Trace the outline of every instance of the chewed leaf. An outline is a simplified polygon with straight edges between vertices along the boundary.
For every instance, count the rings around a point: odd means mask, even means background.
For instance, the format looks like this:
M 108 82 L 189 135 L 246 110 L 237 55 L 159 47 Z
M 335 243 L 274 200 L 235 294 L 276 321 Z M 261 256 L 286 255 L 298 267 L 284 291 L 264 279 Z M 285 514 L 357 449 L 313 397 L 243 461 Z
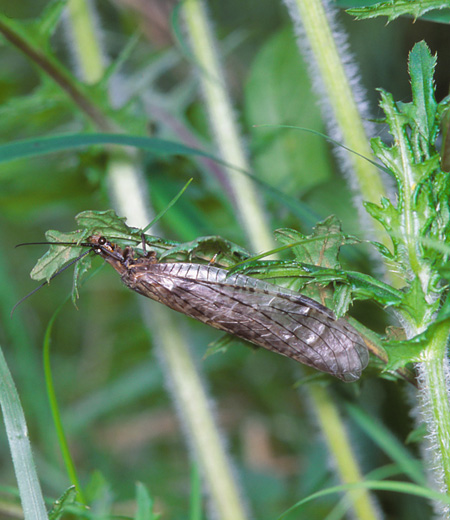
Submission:
M 35 280 L 45 280 L 49 281 L 52 276 L 67 263 L 76 258 L 86 249 L 84 247 L 73 245 L 50 245 L 49 251 L 42 256 L 38 261 L 30 274 L 31 278 Z M 84 231 L 77 231 L 66 233 L 53 230 L 46 231 L 46 237 L 49 242 L 61 242 L 71 244 L 76 244 L 84 240 L 86 236 Z
M 246 250 L 234 243 L 219 236 L 205 236 L 189 242 L 174 245 L 168 250 L 160 256 L 160 260 L 171 258 L 189 261 L 200 260 L 209 262 L 214 258 L 214 263 L 227 266 L 236 264 L 234 263 L 247 259 L 251 256 Z
M 275 235 L 276 239 L 285 245 L 290 245 L 295 244 L 292 249 L 297 260 L 301 262 L 331 268 L 339 268 L 340 266 L 338 259 L 340 247 L 345 244 L 354 244 L 359 242 L 358 238 L 344 234 L 341 229 L 341 223 L 336 217 L 332 215 L 315 226 L 311 235 L 305 235 L 297 231 L 290 229 L 279 229 L 275 231 Z
M 117 215 L 114 210 L 100 211 L 95 211 L 90 210 L 79 213 L 76 217 L 76 222 L 82 229 L 86 231 L 87 235 L 98 234 L 118 238 L 128 238 L 132 235 L 132 230 L 137 231 L 129 227 L 125 224 L 125 218 L 122 218 Z

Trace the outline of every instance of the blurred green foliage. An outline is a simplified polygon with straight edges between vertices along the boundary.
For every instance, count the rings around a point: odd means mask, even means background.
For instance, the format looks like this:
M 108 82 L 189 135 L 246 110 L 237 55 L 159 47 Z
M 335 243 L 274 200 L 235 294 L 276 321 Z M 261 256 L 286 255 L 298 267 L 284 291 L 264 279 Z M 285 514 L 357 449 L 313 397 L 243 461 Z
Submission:
M 82 286 L 78 309 L 66 303 L 55 323 L 52 338 L 52 366 L 61 411 L 81 479 L 98 512 L 132 515 L 136 480 L 144 483 L 155 500 L 154 508 L 169 519 L 187 519 L 191 478 L 189 456 L 157 361 L 148 347 L 148 332 L 138 317 L 136 297 L 124 288 L 112 271 L 104 269 Z M 61 276 L 22 305 L 11 320 L 9 314 L 13 305 L 35 286 L 28 274 L 40 254 L 38 247 L 13 249 L 18 242 L 41 241 L 47 229 L 72 230 L 74 215 L 87 209 L 110 209 L 104 171 L 108 151 L 99 146 L 3 163 L 0 170 L 0 299 L 1 317 L 0 340 L 22 398 L 44 492 L 48 497 L 57 498 L 69 484 L 62 467 L 45 393 L 41 348 L 44 331 L 53 313 L 70 292 L 70 276 Z M 295 200 L 303 201 L 320 217 L 337 214 L 346 233 L 361 233 L 350 195 L 327 142 L 314 135 L 284 129 L 254 127 L 261 124 L 290 124 L 320 130 L 324 128 L 304 65 L 297 50 L 284 6 L 270 1 L 211 2 L 210 12 L 221 41 L 228 78 L 256 175 Z M 203 360 L 207 345 L 218 338 L 218 332 L 180 317 L 176 317 L 191 343 L 196 346 L 195 355 L 217 401 L 217 412 L 244 489 L 257 520 L 273 519 L 302 497 L 336 482 L 321 440 L 312 423 L 308 405 L 292 387 L 302 374 L 289 360 L 258 349 L 257 353 L 238 345 Z M 206 148 L 211 141 L 195 78 L 189 71 L 186 57 L 172 39 L 168 16 L 157 38 L 151 20 L 132 10 L 127 2 L 105 3 L 98 6 L 106 46 L 113 57 L 117 56 L 136 32 L 143 33 L 111 84 L 126 100 L 131 92 L 135 97 L 122 111 L 128 130 L 150 128 L 154 136 L 179 141 L 185 134 Z M 160 223 L 160 232 L 168 238 L 184 242 L 206 235 L 219 235 L 248 248 L 238 221 L 210 163 L 198 159 L 142 153 L 142 164 L 149 196 L 156 211 L 162 210 L 191 176 L 195 179 L 190 189 Z M 377 102 L 375 87 L 383 87 L 397 99 L 409 96 L 406 57 L 413 43 L 425 38 L 433 51 L 438 51 L 437 96 L 448 90 L 449 27 L 402 19 L 385 27 L 383 21 L 355 22 L 343 12 L 342 17 L 374 110 Z M 62 92 L 14 48 L 2 40 L 0 78 L 0 132 L 2 144 L 26 138 L 85 131 L 87 123 Z M 368 377 L 358 390 L 332 383 L 337 400 L 351 398 L 403 441 L 413 427 L 401 385 Z M 378 494 L 387 518 L 421 520 L 431 515 L 427 503 L 410 496 Z M 351 421 L 352 436 L 359 447 L 365 472 L 391 462 L 385 451 Z M 281 200 L 265 197 L 272 228 L 289 227 L 308 233 L 311 229 L 288 210 Z M 0 508 L 13 500 L 5 487 L 16 485 L 4 432 L 0 428 Z M 1 0 L 0 11 L 19 20 L 38 16 L 46 3 L 27 0 L 13 3 Z M 333 496 L 305 505 L 300 518 L 324 519 L 338 500 Z M 62 25 L 51 38 L 54 52 L 68 69 L 72 68 L 70 48 Z M 361 305 L 354 310 L 364 323 L 383 322 L 382 310 Z M 105 90 L 98 89 L 99 103 L 109 104 Z M 139 501 L 149 500 L 141 489 Z

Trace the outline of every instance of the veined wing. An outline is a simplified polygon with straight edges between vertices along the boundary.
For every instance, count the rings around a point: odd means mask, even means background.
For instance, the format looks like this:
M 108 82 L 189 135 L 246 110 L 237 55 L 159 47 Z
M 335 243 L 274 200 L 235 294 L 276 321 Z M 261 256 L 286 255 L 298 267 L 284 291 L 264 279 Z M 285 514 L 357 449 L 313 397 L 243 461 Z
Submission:
M 151 264 L 143 263 L 130 268 L 121 278 L 131 288 L 174 309 L 211 326 L 230 333 L 263 347 L 335 376 L 345 381 L 353 381 L 359 378 L 369 359 L 367 348 L 357 332 L 343 319 L 336 320 L 331 310 L 309 298 L 294 292 L 257 279 L 238 274 L 228 276 L 228 271 L 211 266 L 185 263 Z

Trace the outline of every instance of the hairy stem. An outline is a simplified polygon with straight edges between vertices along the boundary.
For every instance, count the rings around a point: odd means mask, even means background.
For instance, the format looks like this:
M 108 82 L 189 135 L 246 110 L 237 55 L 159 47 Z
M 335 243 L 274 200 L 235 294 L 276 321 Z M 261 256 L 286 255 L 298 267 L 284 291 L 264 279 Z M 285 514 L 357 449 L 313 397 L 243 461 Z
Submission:
M 204 5 L 201 0 L 186 0 L 183 4 L 183 10 L 186 27 L 199 71 L 199 77 L 204 95 L 205 106 L 209 116 L 210 123 L 215 139 L 216 144 L 224 161 L 246 171 L 250 170 L 243 143 L 235 118 L 230 97 L 227 90 L 225 78 L 216 49 L 216 43 L 210 28 Z M 254 251 L 262 251 L 274 249 L 274 241 L 269 230 L 261 202 L 250 179 L 234 169 L 226 168 L 232 189 L 233 197 L 239 217 Z
M 365 101 L 360 93 L 360 87 L 357 83 L 356 67 L 349 55 L 345 44 L 338 45 L 345 38 L 342 33 L 336 35 L 329 22 L 329 17 L 334 17 L 330 5 L 326 10 L 321 0 L 285 0 L 294 23 L 301 48 L 307 40 L 309 62 L 312 70 L 312 76 L 323 98 L 324 115 L 334 138 L 362 156 L 343 151 L 338 151 L 343 160 L 343 168 L 356 195 L 357 210 L 362 211 L 361 199 L 377 203 L 386 192 L 379 172 L 376 167 L 363 158 L 372 156 L 372 151 L 370 147 L 366 129 L 362 119 L 362 113 L 366 112 Z M 388 247 L 392 246 L 390 240 L 382 226 L 375 222 L 375 231 L 377 239 Z M 361 215 L 365 224 L 372 226 L 365 213 Z
M 372 156 L 365 127 L 362 120 L 363 102 L 355 92 L 356 82 L 354 70 L 349 73 L 349 60 L 345 46 L 338 43 L 343 41 L 343 34 L 336 35 L 329 22 L 332 12 L 327 13 L 321 0 L 285 0 L 294 24 L 301 48 L 308 46 L 307 55 L 315 82 L 324 99 L 325 120 L 329 122 L 330 116 L 334 123 L 329 124 L 336 140 L 341 140 L 345 146 L 366 157 Z M 326 390 L 315 390 L 311 394 L 314 402 L 316 414 L 323 429 L 328 448 L 336 463 L 337 471 L 344 482 L 363 480 L 354 452 L 338 413 Z M 381 177 L 377 169 L 361 156 L 339 151 L 351 185 L 355 193 L 358 210 L 362 211 L 361 200 L 367 200 L 378 202 L 385 192 Z M 364 491 L 362 495 L 352 503 L 357 518 L 380 518 L 368 492 Z M 390 240 L 383 227 L 376 222 L 375 231 L 378 240 L 390 247 Z M 335 439 L 326 418 L 329 414 L 334 418 L 336 431 L 339 431 L 339 442 Z M 367 215 L 363 214 L 364 222 L 368 224 Z
M 141 313 L 156 339 L 159 355 L 162 359 L 170 382 L 172 392 L 190 444 L 198 461 L 212 500 L 212 506 L 220 520 L 245 520 L 247 516 L 215 421 L 209 404 L 210 400 L 191 355 L 186 340 L 179 332 L 171 312 L 158 305 L 153 306 L 150 314 L 149 306 L 141 303 Z M 137 164 L 137 155 L 119 150 L 112 153 L 108 168 L 108 179 L 111 196 L 119 213 L 124 216 L 134 225 L 144 228 L 151 219 L 151 212 L 146 195 L 146 187 Z M 91 23 L 80 24 L 78 31 L 74 31 L 74 37 L 84 39 L 82 28 L 94 27 Z M 92 41 L 98 42 L 97 38 L 87 37 Z M 85 15 L 89 15 L 90 10 L 84 10 Z M 87 63 L 82 69 L 89 70 Z M 83 57 L 81 54 L 79 58 L 82 64 Z
M 434 482 L 442 493 L 449 494 L 450 488 L 450 403 L 449 398 L 450 368 L 447 354 L 448 342 L 450 335 L 450 321 L 446 320 L 437 326 L 434 334 L 426 347 L 422 352 L 421 361 L 417 366 L 419 381 L 420 418 L 426 423 L 428 434 L 427 439 L 429 448 L 426 455 L 432 472 L 431 477 Z M 448 519 L 450 511 L 446 505 L 443 512 Z M 437 509 L 442 510 L 442 506 L 438 504 Z

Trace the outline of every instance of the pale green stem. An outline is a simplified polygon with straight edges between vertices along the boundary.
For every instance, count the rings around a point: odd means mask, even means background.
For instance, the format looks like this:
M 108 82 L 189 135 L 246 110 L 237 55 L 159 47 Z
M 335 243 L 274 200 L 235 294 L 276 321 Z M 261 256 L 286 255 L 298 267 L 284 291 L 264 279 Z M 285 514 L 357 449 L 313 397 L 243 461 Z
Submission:
M 309 394 L 313 402 L 313 407 L 317 417 L 326 442 L 334 458 L 341 479 L 343 483 L 348 484 L 360 482 L 364 480 L 353 452 L 348 435 L 344 426 L 342 420 L 334 403 L 326 388 L 318 384 L 311 384 L 309 390 Z M 359 520 L 379 520 L 380 516 L 367 490 L 362 489 L 347 491 L 355 516 Z
M 209 405 L 210 399 L 207 394 L 191 355 L 185 338 L 179 333 L 179 327 L 170 311 L 155 304 L 150 307 L 149 302 L 141 301 L 141 311 L 156 340 L 156 346 L 170 376 L 172 391 L 190 443 L 193 448 L 212 499 L 217 517 L 221 520 L 243 520 L 247 518 L 220 435 Z M 138 221 L 136 208 L 145 208 L 146 201 L 143 195 L 145 188 L 139 181 L 139 176 L 136 167 L 122 159 L 119 164 L 115 161 L 111 161 L 109 167 L 109 183 L 117 210 L 135 226 L 144 227 L 151 219 L 149 210 L 143 221 Z M 124 178 L 130 178 L 124 190 Z M 122 168 L 124 176 L 119 175 Z
M 104 69 L 101 48 L 97 41 L 99 32 L 96 28 L 94 13 L 90 0 L 69 0 L 67 5 L 70 21 L 70 26 L 74 43 L 77 48 L 76 56 L 80 68 L 79 75 L 89 84 L 95 83 L 101 79 Z
M 431 458 L 430 465 L 433 469 L 433 477 L 443 493 L 449 494 L 450 490 L 450 406 L 448 384 L 450 373 L 449 362 L 447 356 L 448 342 L 450 334 L 450 324 L 448 320 L 438 325 L 428 344 L 421 354 L 421 360 L 417 367 L 419 375 L 421 407 L 421 412 L 429 433 L 428 441 Z M 446 519 L 450 511 L 446 508 Z
M 171 387 L 180 414 L 188 434 L 188 440 L 194 449 L 195 455 L 198 461 L 218 519 L 223 520 L 245 520 L 247 516 L 233 476 L 229 461 L 209 404 L 210 401 L 190 353 L 185 339 L 179 332 L 171 311 L 157 305 L 151 306 L 151 313 L 147 302 L 141 301 L 142 314 L 152 331 L 161 356 L 166 367 L 171 381 Z M 131 152 L 114 151 L 108 166 L 108 178 L 111 195 L 119 214 L 126 217 L 130 225 L 144 228 L 152 218 L 146 195 L 147 189 L 137 165 L 138 155 Z M 76 31 L 73 35 L 83 39 L 83 33 Z M 88 29 L 94 25 L 87 23 L 80 26 Z M 94 45 L 99 46 L 97 38 Z
M 183 4 L 183 10 L 186 29 L 188 33 L 199 74 L 206 108 L 217 146 L 224 161 L 246 171 L 250 171 L 250 166 L 247 159 L 239 129 L 235 119 L 232 104 L 227 90 L 225 78 L 222 69 L 216 50 L 216 43 L 210 27 L 202 0 L 186 0 Z M 238 214 L 254 252 L 266 251 L 274 248 L 274 241 L 268 227 L 261 203 L 251 180 L 240 172 L 233 169 L 226 168 Z
M 176 395 L 176 403 L 182 410 L 182 416 L 187 433 L 196 454 L 199 465 L 203 474 L 206 478 L 209 490 L 214 500 L 214 507 L 217 518 L 227 520 L 245 520 L 247 516 L 240 497 L 237 492 L 222 440 L 218 433 L 213 416 L 211 412 L 210 401 L 205 392 L 200 378 L 191 376 L 197 373 L 193 360 L 187 348 L 179 348 L 186 343 L 179 326 L 174 326 L 172 316 L 161 307 L 155 305 L 150 312 L 149 307 L 144 300 L 141 307 L 150 327 L 154 330 L 154 323 L 158 323 L 159 333 L 159 339 L 163 344 L 159 351 L 163 356 L 163 362 L 169 365 L 173 380 L 183 380 L 183 384 L 178 384 L 173 390 Z
M 328 104 L 335 113 L 331 114 L 340 132 L 345 146 L 367 158 L 372 158 L 372 153 L 355 96 L 331 28 L 328 21 L 327 15 L 321 0 L 292 0 L 288 2 L 295 25 L 300 17 L 302 26 L 312 52 L 315 64 L 320 75 L 320 80 L 328 100 Z M 381 197 L 385 195 L 385 189 L 379 171 L 365 159 L 349 152 L 346 162 L 351 165 L 352 171 L 348 173 L 356 180 L 352 187 L 360 194 L 363 200 L 378 203 Z M 391 247 L 391 242 L 382 226 L 376 221 L 375 228 L 377 239 L 387 247 Z
M 449 395 L 450 369 L 448 359 L 448 341 L 450 330 L 450 322 L 446 320 L 435 327 L 421 354 L 421 361 L 417 365 L 419 389 L 419 409 L 428 431 L 426 442 L 429 447 L 423 454 L 430 470 L 430 478 L 442 493 L 450 494 L 450 408 Z M 403 312 L 407 337 L 411 338 L 425 331 L 433 322 L 439 304 L 437 293 L 432 291 L 433 284 L 432 275 L 436 276 L 429 263 L 421 254 L 420 241 L 426 218 L 416 211 L 416 197 L 415 192 L 421 172 L 415 172 L 411 157 L 411 151 L 407 145 L 407 139 L 399 137 L 395 142 L 401 163 L 398 169 L 400 194 L 398 207 L 401 211 L 401 220 L 398 231 L 411 273 L 421 282 L 421 294 L 414 297 L 418 300 L 413 317 L 410 312 Z M 393 135 L 402 136 L 404 131 L 397 117 L 391 119 L 398 126 L 392 130 Z M 448 507 L 436 504 L 436 508 L 441 511 L 445 518 L 450 518 Z
M 201 80 L 207 107 L 218 145 L 225 160 L 248 170 L 248 164 L 240 144 L 239 134 L 235 124 L 230 101 L 225 88 L 225 82 L 215 50 L 215 44 L 207 21 L 203 3 L 199 0 L 187 0 L 183 5 L 186 24 L 196 59 L 200 67 Z M 242 211 L 241 216 L 248 233 L 254 239 L 253 243 L 257 250 L 267 247 L 261 240 L 261 231 L 265 226 L 263 215 L 255 212 L 249 204 L 249 193 L 243 184 L 244 180 L 250 189 L 252 188 L 246 179 L 230 170 L 230 179 L 234 186 L 237 197 L 238 206 Z M 378 518 L 371 506 L 369 494 L 363 491 L 356 503 L 365 511 L 365 518 L 372 520 Z M 348 441 L 345 430 L 341 424 L 340 430 L 342 443 L 349 447 L 345 453 L 348 458 L 341 471 L 345 471 L 349 465 L 357 466 Z M 327 394 L 324 390 L 316 406 L 334 410 L 333 415 L 337 424 L 340 419 L 331 399 L 327 399 Z M 332 438 L 326 421 L 321 422 L 326 439 Z M 341 451 L 336 456 L 340 468 Z M 361 478 L 360 472 L 355 472 L 351 475 Z M 246 217 L 247 210 L 251 210 L 251 218 Z M 334 445 L 330 443 L 330 449 L 334 454 Z M 254 204 L 258 204 L 255 197 Z M 312 399 L 316 401 L 313 394 Z
M 333 112 L 332 117 L 339 130 L 344 146 L 366 157 L 371 158 L 372 153 L 354 93 L 351 85 L 323 5 L 320 0 L 288 0 L 291 16 L 297 28 L 301 25 L 308 41 L 328 105 Z M 336 468 L 343 482 L 357 482 L 363 480 L 356 458 L 341 419 L 330 396 L 326 390 L 315 386 L 311 391 L 312 400 L 329 449 L 336 463 Z M 349 153 L 346 162 L 351 169 L 352 188 L 365 200 L 379 203 L 381 196 L 385 196 L 385 190 L 378 170 L 362 157 Z M 353 508 L 357 518 L 378 519 L 379 514 L 372 501 L 368 491 L 364 491 L 359 495 L 353 498 Z M 375 232 L 379 241 L 388 247 L 392 244 L 383 227 L 375 222 Z
M 32 454 L 30 441 L 24 414 L 14 382 L 1 349 L 0 350 L 0 409 L 2 413 L 15 471 L 25 520 L 48 520 L 46 509 Z

